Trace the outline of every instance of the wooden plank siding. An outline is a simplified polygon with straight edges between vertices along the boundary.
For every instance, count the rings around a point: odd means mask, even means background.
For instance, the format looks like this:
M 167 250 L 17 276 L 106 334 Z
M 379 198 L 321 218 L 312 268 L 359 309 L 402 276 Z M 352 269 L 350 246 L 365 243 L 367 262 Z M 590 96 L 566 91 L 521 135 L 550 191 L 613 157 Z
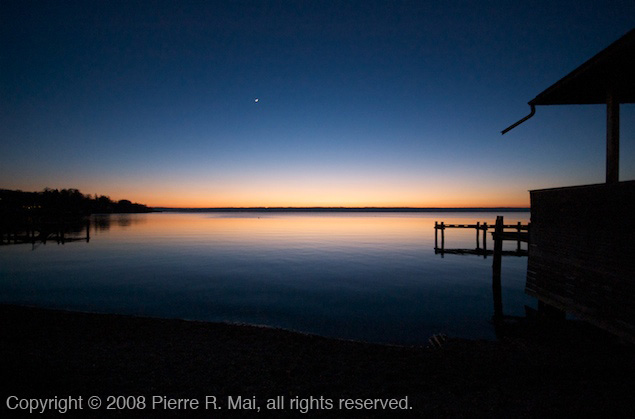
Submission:
M 635 181 L 530 191 L 531 203 L 531 223 L 526 292 L 544 302 L 560 309 L 574 314 L 630 341 L 635 342 Z

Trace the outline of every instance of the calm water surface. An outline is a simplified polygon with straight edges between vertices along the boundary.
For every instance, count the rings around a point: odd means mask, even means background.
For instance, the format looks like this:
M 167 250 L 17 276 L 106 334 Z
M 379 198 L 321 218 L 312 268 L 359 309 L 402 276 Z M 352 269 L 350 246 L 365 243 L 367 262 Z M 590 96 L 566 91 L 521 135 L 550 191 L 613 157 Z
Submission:
M 434 255 L 434 222 L 459 223 L 494 222 L 496 213 L 154 213 L 126 215 L 92 216 L 90 241 L 59 244 L 52 242 L 32 248 L 31 244 L 0 246 L 0 301 L 65 309 L 162 317 L 261 324 L 340 338 L 407 344 L 425 343 L 433 333 L 472 338 L 495 338 L 490 321 L 493 311 L 491 280 L 491 259 L 470 255 Z M 525 305 L 535 306 L 534 300 L 524 294 L 527 257 L 504 257 L 502 267 L 503 305 L 506 315 L 523 315 Z M 446 230 L 445 248 L 475 248 L 475 230 Z M 528 222 L 529 213 L 505 213 L 505 223 Z M 490 236 L 488 248 L 494 247 Z

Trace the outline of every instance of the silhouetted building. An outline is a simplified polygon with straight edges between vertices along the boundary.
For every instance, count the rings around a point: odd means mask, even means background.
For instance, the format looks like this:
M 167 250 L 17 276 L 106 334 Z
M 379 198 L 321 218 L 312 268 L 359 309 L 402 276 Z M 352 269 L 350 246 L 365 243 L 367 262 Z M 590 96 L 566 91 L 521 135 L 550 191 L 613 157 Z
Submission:
M 631 31 L 528 102 L 532 113 L 505 130 L 503 134 L 534 115 L 536 105 L 607 104 L 606 183 L 601 184 L 530 191 L 531 203 L 531 225 L 526 292 L 542 302 L 564 311 L 570 312 L 607 330 L 635 343 L 635 181 L 619 181 L 619 117 L 620 103 L 635 103 L 635 29 Z

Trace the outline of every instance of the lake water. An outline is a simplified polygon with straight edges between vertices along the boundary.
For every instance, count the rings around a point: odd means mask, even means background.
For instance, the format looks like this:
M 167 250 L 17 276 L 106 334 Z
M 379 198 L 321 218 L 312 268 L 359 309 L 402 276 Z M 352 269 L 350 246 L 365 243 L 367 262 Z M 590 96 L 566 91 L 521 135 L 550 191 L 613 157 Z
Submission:
M 341 338 L 379 342 L 414 344 L 425 343 L 432 334 L 440 333 L 460 337 L 493 339 L 496 335 L 490 322 L 493 312 L 491 258 L 473 255 L 434 254 L 434 222 L 458 223 L 495 222 L 496 213 L 220 213 L 164 213 L 92 216 L 90 240 L 59 244 L 52 242 L 38 245 L 24 244 L 0 246 L 0 302 L 84 311 L 116 313 L 158 317 L 259 324 Z M 523 315 L 525 305 L 535 306 L 535 301 L 524 293 L 527 257 L 503 257 L 502 269 L 503 307 L 506 315 Z M 445 235 L 445 248 L 475 248 L 475 230 L 448 229 Z M 529 213 L 503 213 L 506 223 L 529 222 Z M 490 235 L 487 248 L 494 248 Z M 515 243 L 505 244 L 515 249 Z

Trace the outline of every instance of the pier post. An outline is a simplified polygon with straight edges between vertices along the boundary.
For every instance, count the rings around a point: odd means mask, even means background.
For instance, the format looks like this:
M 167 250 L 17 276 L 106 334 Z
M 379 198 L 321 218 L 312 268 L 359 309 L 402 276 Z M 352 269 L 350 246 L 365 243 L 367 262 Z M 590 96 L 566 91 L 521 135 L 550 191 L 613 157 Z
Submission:
M 503 216 L 497 216 L 494 234 L 494 248 L 492 272 L 492 282 L 494 305 L 494 319 L 498 320 L 502 319 L 503 315 L 502 299 L 501 280 L 502 243 L 503 223 Z
M 441 244 L 442 254 L 444 250 L 444 234 L 445 226 L 443 220 L 441 223 Z
M 435 221 L 435 247 L 434 245 L 435 251 L 438 249 L 438 223 L 439 222 Z
M 476 248 L 477 250 L 480 249 L 479 237 L 480 223 L 481 222 L 477 222 L 476 227 Z
M 483 225 L 483 246 L 484 258 L 488 257 L 487 256 L 487 240 L 486 242 L 488 228 L 487 223 L 488 222 L 484 222 Z

